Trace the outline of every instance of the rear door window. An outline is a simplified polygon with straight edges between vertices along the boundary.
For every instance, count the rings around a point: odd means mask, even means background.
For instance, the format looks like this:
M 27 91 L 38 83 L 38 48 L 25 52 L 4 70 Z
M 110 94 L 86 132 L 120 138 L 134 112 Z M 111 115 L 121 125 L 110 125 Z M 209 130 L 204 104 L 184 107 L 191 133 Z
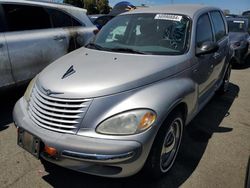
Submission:
M 80 26 L 84 26 L 81 23 L 74 18 L 69 15 L 66 13 L 59 10 L 54 9 L 50 9 L 48 8 L 47 10 L 51 17 L 53 26 L 55 28 L 65 27 Z
M 202 43 L 210 41 L 212 42 L 213 40 L 213 36 L 212 29 L 210 21 L 208 14 L 205 14 L 203 15 L 198 19 L 196 33 L 196 45 L 199 49 L 201 47 Z
M 0 3 L 0 32 L 4 32 L 5 30 L 5 25 L 3 17 L 3 11 Z
M 2 21 L 0 24 L 0 32 L 3 32 L 4 31 L 4 27 Z M 1 22 L 1 18 L 0 20 Z
M 8 30 L 9 31 L 20 31 L 25 30 L 44 29 L 51 28 L 51 26 L 50 19 L 48 14 L 42 7 L 30 6 L 26 5 L 6 4 L 2 4 L 3 9 L 5 13 L 5 17 L 7 22 Z
M 0 32 L 4 32 L 5 30 L 3 19 L 1 18 L 1 14 L 0 17 Z
M 225 24 L 221 15 L 219 11 L 213 11 L 210 13 L 211 17 L 215 32 L 215 35 L 216 41 L 220 41 L 226 34 Z

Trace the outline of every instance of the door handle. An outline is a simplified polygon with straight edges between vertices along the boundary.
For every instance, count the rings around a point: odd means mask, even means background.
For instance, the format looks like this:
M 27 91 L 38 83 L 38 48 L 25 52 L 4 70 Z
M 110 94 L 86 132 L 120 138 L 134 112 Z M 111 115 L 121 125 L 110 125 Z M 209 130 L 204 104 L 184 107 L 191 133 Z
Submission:
M 54 37 L 54 40 L 63 40 L 67 37 L 65 36 L 58 35 Z

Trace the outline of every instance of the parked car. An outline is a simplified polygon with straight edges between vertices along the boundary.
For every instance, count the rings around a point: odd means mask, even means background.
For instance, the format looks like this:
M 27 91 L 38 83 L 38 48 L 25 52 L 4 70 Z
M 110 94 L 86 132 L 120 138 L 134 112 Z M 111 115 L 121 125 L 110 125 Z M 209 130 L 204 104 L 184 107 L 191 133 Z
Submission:
M 92 23 L 98 18 L 105 15 L 106 14 L 94 14 L 92 15 L 88 15 L 88 16 Z
M 246 56 L 248 52 L 249 43 L 248 38 L 249 38 L 248 29 L 248 19 L 240 17 L 237 17 L 233 18 L 227 18 L 228 27 L 229 33 L 230 44 L 234 51 L 234 59 L 236 63 L 241 64 L 243 63 Z
M 103 15 L 101 16 L 100 16 L 97 18 L 92 22 L 99 30 L 109 21 L 115 17 L 116 16 L 108 15 Z
M 105 15 L 101 14 L 97 15 L 89 15 L 90 18 L 92 22 L 99 30 L 105 25 L 112 19 L 116 16 L 122 13 L 136 9 L 136 7 L 130 3 L 126 1 L 121 1 L 123 2 L 120 2 L 115 5 L 114 6 L 110 13 Z
M 240 15 L 232 14 L 226 14 L 225 17 L 228 18 L 232 18 L 233 17 L 234 18 L 239 16 Z
M 84 45 L 94 36 L 93 32 L 96 28 L 91 22 L 86 15 L 86 10 L 67 5 L 61 4 L 40 2 L 20 0 L 0 0 L 0 60 L 1 64 L 0 69 L 0 73 L 1 77 L 0 82 L 0 88 L 23 82 L 31 79 L 45 67 L 52 62 L 63 55 Z
M 172 166 L 176 158 L 185 126 L 192 120 L 217 91 L 224 93 L 228 89 L 231 67 L 230 62 L 232 55 L 229 42 L 226 19 L 220 9 L 198 5 L 173 5 L 140 9 L 120 15 L 111 20 L 97 35 L 93 42 L 57 60 L 46 68 L 32 80 L 24 95 L 16 104 L 13 112 L 14 122 L 18 129 L 18 145 L 37 157 L 41 157 L 53 163 L 78 171 L 108 177 L 124 177 L 133 175 L 145 167 L 152 176 L 158 177 L 166 173 Z

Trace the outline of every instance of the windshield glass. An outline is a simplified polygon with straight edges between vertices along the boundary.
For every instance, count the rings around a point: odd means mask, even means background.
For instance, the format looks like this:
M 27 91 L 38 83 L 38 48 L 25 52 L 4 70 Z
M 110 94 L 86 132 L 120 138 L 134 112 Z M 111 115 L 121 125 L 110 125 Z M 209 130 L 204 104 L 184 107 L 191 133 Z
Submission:
M 128 53 L 153 54 L 164 55 L 169 55 L 182 54 L 186 51 L 187 47 L 187 42 L 189 35 L 189 30 L 190 20 L 185 16 L 180 15 L 164 14 L 129 14 L 127 15 L 122 15 L 115 18 L 102 28 L 103 29 L 99 32 L 91 46 L 98 47 L 94 49 L 112 51 Z
M 228 28 L 229 32 L 247 32 L 247 29 L 246 22 L 242 20 L 234 20 L 232 21 L 227 21 L 228 25 Z

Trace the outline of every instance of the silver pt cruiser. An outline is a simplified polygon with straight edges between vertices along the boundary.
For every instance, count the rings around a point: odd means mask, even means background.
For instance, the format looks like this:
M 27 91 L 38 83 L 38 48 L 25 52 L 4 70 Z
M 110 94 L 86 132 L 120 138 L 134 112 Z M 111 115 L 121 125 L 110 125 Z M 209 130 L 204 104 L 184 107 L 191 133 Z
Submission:
M 82 172 L 109 177 L 124 177 L 133 175 L 141 170 L 143 166 L 154 176 L 158 177 L 167 172 L 174 163 L 181 141 L 184 128 L 218 90 L 221 94 L 227 90 L 231 69 L 230 62 L 232 55 L 229 46 L 227 24 L 220 9 L 198 5 L 174 5 L 168 6 L 146 8 L 123 14 L 113 19 L 102 29 L 91 43 L 57 60 L 46 68 L 32 80 L 24 95 L 15 106 L 13 114 L 15 124 L 18 128 L 18 145 L 37 157 L 41 157 L 53 163 Z

